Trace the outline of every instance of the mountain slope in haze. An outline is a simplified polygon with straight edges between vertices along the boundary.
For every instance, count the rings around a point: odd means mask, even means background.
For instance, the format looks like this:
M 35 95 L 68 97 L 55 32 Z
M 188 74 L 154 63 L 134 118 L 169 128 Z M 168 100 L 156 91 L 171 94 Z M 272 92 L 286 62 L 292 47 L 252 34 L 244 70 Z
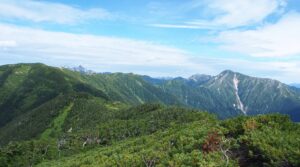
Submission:
M 296 116 L 300 114 L 300 94 L 292 89 L 287 85 L 281 83 L 275 80 L 259 78 L 251 77 L 239 73 L 235 73 L 231 71 L 225 71 L 214 78 L 214 79 L 203 85 L 203 87 L 212 90 L 216 93 L 227 95 L 227 99 L 232 99 L 231 103 L 234 109 L 240 110 L 243 114 L 248 115 L 267 114 L 265 113 L 278 112 L 288 114 L 292 116 Z M 294 113 L 295 115 L 291 114 Z
M 181 100 L 185 105 L 215 113 L 222 118 L 226 118 L 238 115 L 253 115 L 277 112 L 290 115 L 294 121 L 300 121 L 300 95 L 299 90 L 293 88 L 280 82 L 275 80 L 251 77 L 227 70 L 214 77 L 205 77 L 198 80 L 194 78 L 190 79 L 178 78 L 161 82 L 152 83 L 166 92 L 173 94 Z
M 294 83 L 292 84 L 289 85 L 297 88 L 300 88 L 300 84 L 296 83 Z

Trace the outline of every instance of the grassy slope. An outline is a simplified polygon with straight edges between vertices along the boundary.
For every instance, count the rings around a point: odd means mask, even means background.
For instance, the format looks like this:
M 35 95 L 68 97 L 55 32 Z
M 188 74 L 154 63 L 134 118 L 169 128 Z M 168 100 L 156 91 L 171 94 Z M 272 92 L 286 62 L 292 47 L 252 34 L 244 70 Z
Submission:
M 73 102 L 68 106 L 66 106 L 61 112 L 60 110 L 60 114 L 53 120 L 52 127 L 45 130 L 41 135 L 41 139 L 46 139 L 50 137 L 50 135 L 52 135 L 57 134 L 55 135 L 62 133 L 62 127 L 68 115 L 68 114 L 71 110 L 74 104 Z

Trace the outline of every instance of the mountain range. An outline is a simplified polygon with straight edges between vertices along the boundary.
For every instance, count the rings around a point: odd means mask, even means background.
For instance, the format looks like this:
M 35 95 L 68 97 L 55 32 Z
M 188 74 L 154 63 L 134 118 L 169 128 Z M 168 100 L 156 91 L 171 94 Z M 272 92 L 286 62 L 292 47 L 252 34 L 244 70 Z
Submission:
M 16 64 L 0 66 L 0 166 L 32 166 L 41 162 L 40 166 L 88 166 L 115 166 L 122 164 L 141 166 L 146 166 L 150 164 L 161 164 L 167 166 L 181 162 L 187 166 L 210 166 L 217 162 L 218 165 L 245 166 L 249 165 L 259 166 L 266 164 L 278 166 L 285 164 L 299 165 L 297 147 L 300 127 L 296 123 L 290 122 L 288 116 L 294 121 L 300 121 L 300 89 L 282 83 L 276 80 L 252 77 L 228 70 L 222 72 L 215 76 L 196 74 L 188 78 L 157 78 L 129 73 L 96 73 L 82 68 L 59 68 L 37 63 L 33 64 Z M 228 146 L 234 154 L 228 156 L 223 149 L 223 144 Z M 194 160 L 189 159 L 195 154 L 200 159 Z M 201 160 L 209 151 L 211 156 Z M 272 113 L 278 113 L 287 115 L 266 115 Z M 274 142 L 281 147 L 273 147 Z M 217 142 L 222 145 L 210 145 Z M 44 160 L 54 161 L 48 163 Z M 163 150 L 157 151 L 158 147 Z M 158 142 L 162 138 L 162 143 Z
M 269 79 L 252 77 L 228 70 L 224 71 L 217 76 L 213 76 L 197 74 L 186 79 L 181 77 L 173 78 L 159 78 L 159 79 L 141 75 L 120 73 L 96 73 L 86 70 L 82 67 L 70 69 L 52 67 L 41 64 L 17 64 L 15 65 L 6 65 L 0 67 L 0 119 L 1 117 L 0 126 L 4 125 L 13 119 L 15 116 L 36 108 L 60 96 L 68 94 L 72 92 L 80 93 L 84 92 L 94 96 L 113 101 L 118 101 L 127 104 L 134 105 L 146 103 L 150 102 L 182 106 L 208 111 L 217 115 L 222 119 L 240 115 L 254 115 L 272 113 L 276 112 L 289 115 L 295 121 L 300 121 L 300 89 L 292 87 L 275 80 Z
M 212 76 L 203 74 L 195 74 L 188 78 L 177 77 L 175 78 L 154 78 L 147 76 L 142 76 L 134 75 L 138 78 L 140 78 L 161 90 L 158 94 L 153 92 L 159 98 L 162 91 L 170 97 L 175 96 L 177 100 L 176 104 L 182 104 L 189 107 L 205 110 L 216 114 L 222 119 L 242 114 L 245 115 L 252 115 L 272 113 L 276 112 L 290 115 L 294 121 L 300 121 L 299 117 L 300 103 L 300 94 L 298 89 L 292 88 L 297 86 L 297 84 L 287 85 L 275 80 L 263 78 L 252 77 L 228 70 L 226 70 L 216 76 Z M 130 74 L 124 74 L 118 73 L 121 75 L 126 76 L 130 79 Z M 140 101 L 141 103 L 150 101 Z M 87 70 L 80 66 L 86 72 Z M 99 73 L 97 77 L 101 77 Z M 159 102 L 166 102 L 159 100 Z M 140 85 L 146 85 L 144 83 Z

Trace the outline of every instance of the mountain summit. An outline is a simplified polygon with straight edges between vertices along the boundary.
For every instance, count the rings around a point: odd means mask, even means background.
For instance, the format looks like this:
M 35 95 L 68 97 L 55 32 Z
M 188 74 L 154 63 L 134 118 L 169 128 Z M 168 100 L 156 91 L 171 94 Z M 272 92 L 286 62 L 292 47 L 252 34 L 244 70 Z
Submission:
M 212 78 L 212 76 L 203 74 L 195 74 L 193 75 L 188 78 L 189 80 L 193 80 L 193 81 L 202 83 L 203 82 L 207 81 Z

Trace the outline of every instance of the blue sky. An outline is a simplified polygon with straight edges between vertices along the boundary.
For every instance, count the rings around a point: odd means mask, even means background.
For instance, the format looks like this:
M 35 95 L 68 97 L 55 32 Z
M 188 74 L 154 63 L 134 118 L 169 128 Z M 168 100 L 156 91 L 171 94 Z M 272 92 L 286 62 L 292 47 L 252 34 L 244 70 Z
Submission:
M 187 77 L 196 73 L 202 73 L 215 75 L 226 69 L 229 69 L 254 76 L 273 78 L 286 83 L 300 82 L 300 2 L 296 0 L 159 0 L 125 0 L 113 1 L 105 0 L 101 1 L 95 0 L 53 0 L 49 1 L 19 0 L 0 0 L 0 64 L 27 62 L 41 62 L 49 65 L 70 67 L 81 65 L 98 72 L 108 71 L 113 72 L 133 72 L 139 74 L 145 74 L 153 76 L 182 76 Z

